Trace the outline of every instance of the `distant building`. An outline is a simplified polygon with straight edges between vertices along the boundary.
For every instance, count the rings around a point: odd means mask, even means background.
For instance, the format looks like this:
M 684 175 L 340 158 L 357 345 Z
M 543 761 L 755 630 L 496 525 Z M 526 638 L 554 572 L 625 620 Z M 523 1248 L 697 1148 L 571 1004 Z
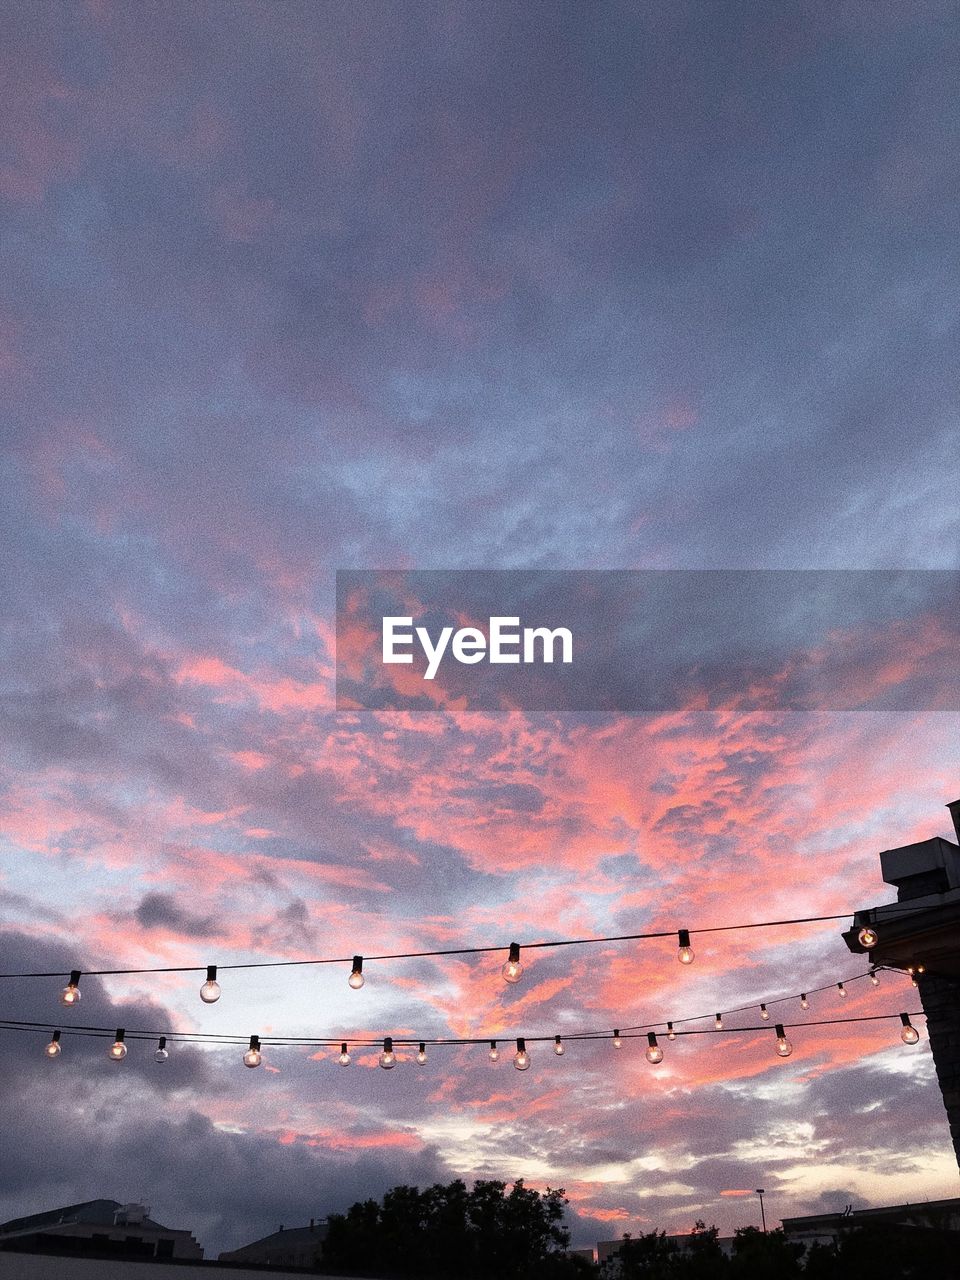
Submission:
M 219 1254 L 219 1261 L 293 1267 L 311 1267 L 315 1265 L 327 1232 L 327 1222 L 311 1219 L 307 1227 L 285 1228 L 281 1225 L 278 1230 L 265 1237 L 235 1250 Z
M 199 1260 L 203 1258 L 203 1249 L 189 1231 L 168 1228 L 150 1218 L 148 1208 L 140 1203 L 122 1204 L 114 1200 L 98 1199 L 12 1220 L 0 1225 L 0 1250 L 22 1253 L 77 1255 L 109 1258 Z
M 602 1265 L 610 1260 L 615 1259 L 620 1252 L 624 1242 L 622 1237 L 615 1240 L 598 1242 L 596 1259 L 598 1264 Z M 667 1240 L 671 1241 L 681 1250 L 688 1250 L 691 1240 L 691 1234 L 667 1235 Z M 732 1254 L 734 1237 L 718 1237 L 717 1244 L 722 1252 L 729 1258 Z
M 920 1203 L 854 1210 L 849 1207 L 843 1212 L 821 1214 L 783 1219 L 783 1229 L 789 1240 L 809 1246 L 814 1243 L 830 1244 L 846 1233 L 861 1228 L 872 1227 L 889 1231 L 896 1228 L 960 1232 L 960 1197 Z

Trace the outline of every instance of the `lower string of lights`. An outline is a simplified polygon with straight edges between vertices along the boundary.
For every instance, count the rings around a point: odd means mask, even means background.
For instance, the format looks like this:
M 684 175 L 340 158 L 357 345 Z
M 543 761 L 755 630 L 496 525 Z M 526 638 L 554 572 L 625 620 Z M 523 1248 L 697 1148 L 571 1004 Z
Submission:
M 111 1061 L 122 1062 L 128 1055 L 128 1041 L 157 1041 L 153 1057 L 159 1065 L 169 1061 L 168 1043 L 204 1045 L 217 1048 L 246 1044 L 242 1057 L 243 1065 L 254 1070 L 264 1062 L 264 1043 L 271 1047 L 340 1049 L 334 1054 L 337 1064 L 347 1067 L 351 1062 L 350 1050 L 380 1050 L 378 1061 L 380 1068 L 390 1071 L 401 1059 L 397 1049 L 416 1050 L 413 1060 L 418 1066 L 427 1064 L 427 1047 L 458 1048 L 489 1044 L 488 1058 L 495 1063 L 499 1058 L 498 1040 L 487 1037 L 419 1039 L 385 1036 L 382 1041 L 367 1038 L 344 1040 L 297 1037 L 269 1037 L 265 1042 L 256 1033 L 245 1039 L 236 1036 L 170 1032 L 159 1035 L 154 1032 L 117 1030 L 93 1026 L 67 1029 L 66 1036 L 112 1038 L 106 1054 Z M 528 1044 L 552 1043 L 554 1056 L 564 1056 L 568 1043 L 606 1041 L 619 1050 L 625 1040 L 646 1040 L 645 1058 L 654 1067 L 664 1062 L 664 1052 L 655 1031 L 616 1029 L 612 1032 L 575 1032 L 564 1037 L 560 1035 L 516 1036 L 513 1063 L 517 1070 L 526 1071 L 532 1063 Z M 900 1019 L 900 1040 L 907 1046 L 917 1045 L 921 1036 L 910 1019 L 926 1016 L 920 1011 L 824 1019 L 790 1024 L 791 1030 Z M 0 1030 L 30 1033 L 52 1033 L 43 1050 L 48 1059 L 61 1057 L 64 1030 L 39 1023 L 0 1021 Z M 769 1025 L 679 1030 L 669 1023 L 667 1039 L 703 1035 L 715 1035 L 718 1030 L 727 1035 L 769 1034 Z M 779 1059 L 791 1056 L 794 1048 L 786 1033 L 786 1024 L 774 1023 L 774 1052 Z

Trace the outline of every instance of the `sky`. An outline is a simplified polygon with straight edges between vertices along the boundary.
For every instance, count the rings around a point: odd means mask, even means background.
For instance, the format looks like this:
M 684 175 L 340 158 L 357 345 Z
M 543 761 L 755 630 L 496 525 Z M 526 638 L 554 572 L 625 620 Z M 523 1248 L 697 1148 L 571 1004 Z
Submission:
M 952 3 L 421 3 L 3 3 L 0 91 L 0 572 L 0 972 L 126 968 L 435 949 L 844 912 L 891 899 L 878 851 L 952 831 L 944 804 L 960 796 L 955 709 L 758 710 L 730 697 L 626 715 L 456 709 L 345 711 L 335 707 L 337 569 L 957 569 L 960 21 Z M 714 1221 L 725 1233 L 756 1219 L 755 1201 L 723 1193 L 764 1185 L 769 1217 L 957 1194 L 957 1170 L 926 1039 L 907 1050 L 887 1022 L 793 1031 L 793 1057 L 776 1060 L 770 1032 L 677 1040 L 654 1069 L 636 1042 L 537 1048 L 524 1075 L 474 1049 L 443 1049 L 384 1073 L 366 1053 L 343 1071 L 326 1051 L 269 1048 L 260 1071 L 244 1070 L 239 1050 L 179 1046 L 162 1068 L 142 1043 L 114 1065 L 99 1041 L 67 1036 L 68 1019 L 129 1028 L 316 1036 L 535 1036 L 678 1018 L 816 987 L 864 969 L 839 938 L 841 924 L 695 937 L 696 963 L 678 966 L 672 940 L 542 952 L 508 988 L 494 956 L 372 964 L 358 993 L 338 966 L 223 973 L 220 1003 L 202 1006 L 195 974 L 84 980 L 80 1010 L 61 1010 L 58 980 L 4 981 L 2 1017 L 64 1023 L 64 1054 L 48 1063 L 42 1037 L 1 1032 L 1 1219 L 95 1197 L 146 1200 L 158 1221 L 194 1230 L 209 1254 L 409 1182 L 496 1177 L 567 1189 L 575 1243 Z M 862 639 L 871 679 L 895 685 L 935 643 L 929 630 L 895 626 Z M 880 988 L 854 983 L 844 1014 L 920 1008 L 906 979 L 885 974 Z M 825 992 L 809 1015 L 836 1016 L 839 1001 Z

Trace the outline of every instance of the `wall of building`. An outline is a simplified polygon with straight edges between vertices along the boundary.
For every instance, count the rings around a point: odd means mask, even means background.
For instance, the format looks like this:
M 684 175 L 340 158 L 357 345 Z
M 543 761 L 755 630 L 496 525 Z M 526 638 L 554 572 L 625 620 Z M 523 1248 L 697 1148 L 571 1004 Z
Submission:
M 193 1280 L 214 1280 L 217 1276 L 227 1280 L 264 1280 L 265 1275 L 281 1280 L 284 1276 L 304 1278 L 304 1271 L 286 1271 L 272 1266 L 269 1270 L 221 1265 L 214 1263 L 181 1263 L 169 1264 L 153 1261 L 108 1260 L 24 1254 L 0 1251 L 0 1280 Z M 326 1277 L 325 1280 L 345 1280 L 341 1277 Z

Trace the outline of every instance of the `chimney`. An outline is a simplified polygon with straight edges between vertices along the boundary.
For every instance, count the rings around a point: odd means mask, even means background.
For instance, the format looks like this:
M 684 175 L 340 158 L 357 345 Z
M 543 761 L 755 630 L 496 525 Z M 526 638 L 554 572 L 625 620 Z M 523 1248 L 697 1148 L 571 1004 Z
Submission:
M 948 803 L 946 807 L 950 811 L 955 831 L 957 836 L 958 844 L 960 844 L 960 799 L 953 802 Z

